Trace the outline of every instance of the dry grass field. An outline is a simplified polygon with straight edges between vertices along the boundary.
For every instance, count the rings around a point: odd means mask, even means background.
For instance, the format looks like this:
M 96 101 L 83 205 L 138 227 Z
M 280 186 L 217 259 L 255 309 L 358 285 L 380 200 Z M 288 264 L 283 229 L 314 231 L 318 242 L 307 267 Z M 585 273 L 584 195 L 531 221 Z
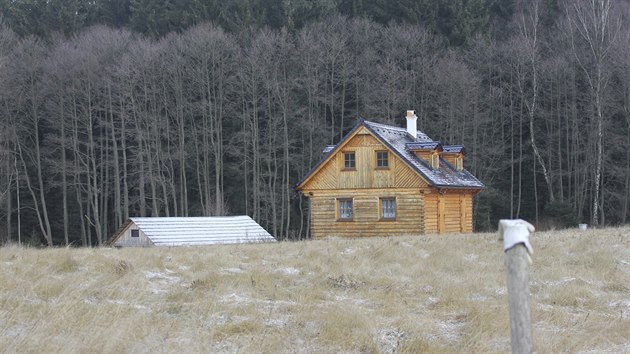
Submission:
M 199 352 L 334 353 L 509 352 L 510 344 L 503 252 L 495 234 L 357 239 L 337 239 L 271 244 L 178 248 L 128 249 L 30 249 L 8 246 L 0 249 L 0 352 L 125 353 Z M 534 339 L 536 352 L 630 352 L 630 228 L 610 228 L 605 230 L 538 232 L 531 239 L 535 251 L 530 274 Z

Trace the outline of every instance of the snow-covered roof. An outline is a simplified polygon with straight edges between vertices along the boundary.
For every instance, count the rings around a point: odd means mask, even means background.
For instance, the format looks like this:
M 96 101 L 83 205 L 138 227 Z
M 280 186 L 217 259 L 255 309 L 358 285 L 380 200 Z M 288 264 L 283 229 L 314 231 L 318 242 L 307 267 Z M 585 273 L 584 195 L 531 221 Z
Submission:
M 443 152 L 446 153 L 460 153 L 465 154 L 465 150 L 463 145 L 445 145 L 447 146 L 443 146 Z
M 132 217 L 114 236 L 111 243 L 115 245 L 116 241 L 127 228 L 130 223 L 135 224 L 155 246 L 203 245 L 268 242 L 276 242 L 275 238 L 249 216 L 248 215 L 236 216 L 198 217 Z

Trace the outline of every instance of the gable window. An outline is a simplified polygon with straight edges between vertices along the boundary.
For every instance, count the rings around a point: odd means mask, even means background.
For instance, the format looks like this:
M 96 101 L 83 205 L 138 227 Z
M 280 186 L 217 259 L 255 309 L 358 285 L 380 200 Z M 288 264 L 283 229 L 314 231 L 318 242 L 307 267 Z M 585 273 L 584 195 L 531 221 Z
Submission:
M 338 219 L 341 221 L 351 221 L 353 218 L 353 200 L 351 199 L 338 199 Z
M 131 237 L 139 237 L 139 230 L 135 229 L 136 230 L 131 230 Z
M 356 169 L 356 162 L 355 153 L 354 151 L 350 151 L 348 152 L 344 152 L 344 170 L 352 170 Z
M 376 151 L 376 167 L 379 169 L 385 169 L 389 168 L 388 156 L 388 152 L 386 151 Z
M 392 220 L 396 219 L 396 198 L 381 198 L 380 201 L 380 211 L 381 219 L 386 220 Z

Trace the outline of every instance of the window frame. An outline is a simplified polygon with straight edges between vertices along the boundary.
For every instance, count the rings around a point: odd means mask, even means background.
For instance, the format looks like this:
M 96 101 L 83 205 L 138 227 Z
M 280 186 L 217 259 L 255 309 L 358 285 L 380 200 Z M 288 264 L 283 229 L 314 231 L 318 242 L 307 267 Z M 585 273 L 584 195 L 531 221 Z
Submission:
M 435 153 L 431 154 L 431 165 L 433 169 L 439 169 L 439 161 L 440 157 L 438 153 Z
M 390 168 L 389 159 L 389 151 L 385 150 L 376 150 L 375 153 L 375 169 L 384 170 L 386 170 Z M 379 159 L 379 154 L 385 154 L 385 160 Z M 385 165 L 383 166 L 379 166 L 379 161 L 385 161 Z
M 349 222 L 353 221 L 354 217 L 354 207 L 353 198 L 337 198 L 336 201 L 337 206 L 336 211 L 337 221 L 342 222 Z M 350 216 L 348 217 L 343 217 L 342 214 L 342 203 L 346 203 L 344 202 L 349 202 L 350 204 Z
M 356 152 L 352 150 L 347 150 L 349 151 L 343 151 L 342 153 L 343 157 L 342 162 L 342 171 L 355 171 L 356 169 Z M 350 161 L 354 162 L 352 167 L 347 167 L 346 165 L 346 161 Z M 352 156 L 352 160 L 347 160 L 346 157 L 351 155 Z
M 132 229 L 130 233 L 130 237 L 137 238 L 141 237 L 140 236 L 139 229 Z
M 395 221 L 397 218 L 397 198 L 395 197 L 380 197 L 379 200 L 379 220 L 382 221 Z M 385 210 L 384 205 L 384 201 L 393 201 L 393 216 L 384 216 L 384 212 Z
M 462 171 L 463 169 L 463 158 L 461 156 L 457 156 L 456 159 L 456 170 L 458 171 Z

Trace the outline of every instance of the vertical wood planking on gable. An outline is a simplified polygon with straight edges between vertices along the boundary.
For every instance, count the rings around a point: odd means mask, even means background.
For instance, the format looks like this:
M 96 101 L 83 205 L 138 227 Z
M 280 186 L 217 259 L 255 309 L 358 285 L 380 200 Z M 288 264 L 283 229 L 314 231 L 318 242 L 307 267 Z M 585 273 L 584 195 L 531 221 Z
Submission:
M 305 184 L 302 189 L 307 190 L 351 189 L 366 188 L 419 188 L 429 186 L 424 180 L 404 162 L 397 157 L 393 152 L 389 151 L 389 169 L 376 169 L 375 162 L 376 151 L 388 149 L 371 135 L 361 133 L 356 135 L 327 162 L 310 181 Z M 343 153 L 348 151 L 355 151 L 356 170 L 343 170 Z

